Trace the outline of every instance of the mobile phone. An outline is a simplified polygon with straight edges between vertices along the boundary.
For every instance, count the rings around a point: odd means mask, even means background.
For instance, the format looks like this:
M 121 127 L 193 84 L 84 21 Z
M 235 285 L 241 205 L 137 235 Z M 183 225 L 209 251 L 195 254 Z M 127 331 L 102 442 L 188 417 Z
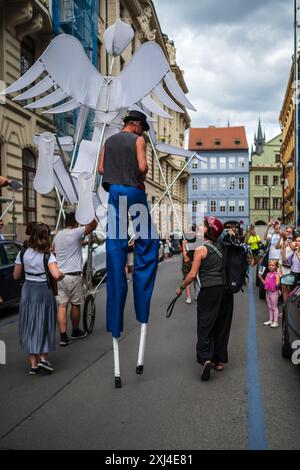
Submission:
M 266 269 L 267 268 L 263 266 L 259 266 L 258 272 L 260 276 L 263 276 L 264 273 Z

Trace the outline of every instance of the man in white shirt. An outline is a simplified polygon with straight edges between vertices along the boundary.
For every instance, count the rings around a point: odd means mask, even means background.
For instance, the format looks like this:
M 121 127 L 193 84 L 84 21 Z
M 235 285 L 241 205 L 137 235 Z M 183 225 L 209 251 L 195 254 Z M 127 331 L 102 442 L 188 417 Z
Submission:
M 279 260 L 281 255 L 281 251 L 280 249 L 276 249 L 276 245 L 277 245 L 281 238 L 281 227 L 279 222 L 277 221 L 271 221 L 268 225 L 267 229 L 264 236 L 264 240 L 268 240 L 270 244 L 269 259 Z M 269 233 L 271 228 L 273 228 L 273 233 Z
M 66 214 L 65 229 L 61 230 L 54 238 L 54 247 L 57 263 L 59 268 L 65 275 L 64 279 L 58 283 L 58 294 L 57 298 L 58 306 L 58 326 L 61 334 L 60 345 L 67 346 L 70 342 L 67 333 L 67 308 L 69 303 L 71 303 L 71 317 L 73 329 L 71 339 L 82 339 L 88 335 L 79 329 L 80 321 L 80 309 L 84 296 L 82 273 L 83 266 L 82 253 L 82 241 L 83 237 L 93 232 L 97 225 L 96 220 L 85 226 L 79 227 L 75 218 L 75 213 Z

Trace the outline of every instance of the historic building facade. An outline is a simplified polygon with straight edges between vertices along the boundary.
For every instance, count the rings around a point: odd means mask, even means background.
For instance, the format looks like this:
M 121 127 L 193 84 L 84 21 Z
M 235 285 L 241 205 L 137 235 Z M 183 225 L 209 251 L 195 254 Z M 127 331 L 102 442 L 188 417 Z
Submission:
M 190 132 L 189 149 L 206 158 L 208 164 L 200 162 L 195 158 L 190 167 L 191 175 L 189 182 L 188 193 L 189 204 L 192 210 L 193 220 L 197 223 L 196 214 L 212 215 L 221 219 L 223 223 L 233 220 L 240 222 L 246 227 L 249 223 L 249 168 L 248 145 L 244 127 L 234 127 L 220 128 L 212 126 L 208 128 L 192 128 Z
M 75 15 L 82 15 L 90 0 L 81 1 L 75 0 L 42 0 L 14 1 L 0 0 L 0 30 L 2 47 L 0 47 L 0 78 L 4 83 L 3 87 L 12 83 L 34 63 L 57 32 L 56 14 L 60 13 L 65 26 L 70 17 L 75 21 Z M 22 181 L 24 185 L 24 193 L 18 193 L 16 211 L 19 238 L 23 236 L 25 224 L 31 220 L 43 221 L 54 227 L 56 218 L 57 205 L 54 193 L 43 197 L 34 193 L 32 183 L 36 168 L 37 150 L 32 143 L 32 136 L 47 130 L 55 131 L 54 122 L 38 112 L 26 110 L 10 97 L 6 97 L 6 103 L 0 107 L 1 174 Z M 103 75 L 108 74 L 111 58 L 107 55 L 103 41 L 103 32 L 119 18 L 130 23 L 136 33 L 133 41 L 119 58 L 115 62 L 113 74 L 117 74 L 128 62 L 141 43 L 149 40 L 156 41 L 161 47 L 184 93 L 188 91 L 181 70 L 176 62 L 176 50 L 174 44 L 162 33 L 153 3 L 149 0 L 93 0 L 97 3 L 98 23 L 91 47 L 91 59 Z M 186 112 L 180 114 L 163 107 L 172 117 L 172 121 L 156 117 L 155 127 L 160 141 L 183 147 L 185 132 L 190 127 L 190 118 Z M 165 189 L 151 146 L 147 144 L 149 171 L 146 183 L 146 189 L 149 203 L 153 205 L 159 200 Z M 155 222 L 162 235 L 179 229 L 173 214 L 170 215 L 170 202 L 166 196 L 161 205 L 166 211 L 156 211 L 154 215 Z M 183 159 L 170 155 L 158 154 L 168 185 L 177 176 L 184 163 Z M 189 172 L 185 171 L 171 190 L 175 203 L 182 209 L 187 200 L 187 184 Z M 67 133 L 71 135 L 74 130 L 74 122 L 67 118 Z M 9 189 L 4 189 L 1 194 L 7 198 L 11 194 Z M 185 226 L 184 210 L 180 212 L 181 223 Z M 8 226 L 10 222 L 8 214 L 5 222 Z M 84 33 L 82 42 L 87 41 Z
M 16 193 L 16 211 L 17 233 L 18 238 L 23 239 L 25 223 L 34 220 L 43 221 L 51 226 L 55 225 L 56 213 L 56 201 L 53 194 L 43 196 L 36 194 L 33 188 L 33 182 L 37 161 L 37 150 L 32 141 L 33 135 L 48 131 L 55 131 L 52 121 L 40 113 L 24 109 L 18 102 L 14 101 L 10 97 L 6 97 L 5 102 L 0 105 L 0 173 L 10 179 L 15 179 L 23 182 L 23 191 Z M 48 1 L 44 0 L 16 1 L 0 0 L 0 77 L 2 89 L 16 80 L 31 66 L 49 43 L 52 36 L 52 28 L 51 19 L 48 7 Z M 5 218 L 5 233 L 12 233 L 12 217 L 9 213 Z M 2 197 L 11 198 L 12 194 L 10 188 L 2 188 Z M 2 204 L 3 210 L 6 205 Z
M 281 158 L 283 165 L 285 185 L 284 186 L 284 205 L 285 223 L 290 224 L 296 224 L 295 215 L 295 188 L 296 184 L 295 157 L 295 106 L 293 98 L 295 91 L 293 87 L 294 77 L 294 66 L 292 65 L 286 91 L 279 118 L 282 134 Z
M 283 218 L 283 179 L 281 157 L 282 134 L 280 134 L 267 142 L 262 133 L 261 123 L 259 120 L 258 130 L 254 140 L 254 148 L 252 148 L 250 166 L 250 223 L 255 225 L 259 234 L 262 235 L 270 219 L 274 219 Z

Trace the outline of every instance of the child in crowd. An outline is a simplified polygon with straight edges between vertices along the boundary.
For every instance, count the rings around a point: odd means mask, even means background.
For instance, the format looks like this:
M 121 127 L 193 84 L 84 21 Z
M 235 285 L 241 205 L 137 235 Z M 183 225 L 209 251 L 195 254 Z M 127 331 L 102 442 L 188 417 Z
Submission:
M 266 292 L 266 299 L 268 307 L 269 313 L 269 321 L 264 322 L 264 326 L 270 326 L 271 328 L 275 328 L 279 326 L 278 320 L 279 316 L 278 303 L 279 298 L 280 280 L 280 276 L 277 271 L 278 269 L 278 264 L 277 260 L 270 259 L 268 265 L 269 271 L 266 276 L 265 281 L 261 275 L 259 276 L 260 280 L 264 285 Z

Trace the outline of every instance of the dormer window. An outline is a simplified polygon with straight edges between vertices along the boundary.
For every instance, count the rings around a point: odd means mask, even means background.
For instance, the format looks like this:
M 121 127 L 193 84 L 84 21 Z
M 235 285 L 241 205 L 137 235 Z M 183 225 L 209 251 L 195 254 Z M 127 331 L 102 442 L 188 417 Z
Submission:
M 234 143 L 237 145 L 240 145 L 241 143 L 240 139 L 235 139 Z
M 221 145 L 221 140 L 220 139 L 216 139 L 215 141 L 215 145 Z
M 204 143 L 200 140 L 201 141 L 197 141 L 197 146 L 202 146 L 203 144 Z

